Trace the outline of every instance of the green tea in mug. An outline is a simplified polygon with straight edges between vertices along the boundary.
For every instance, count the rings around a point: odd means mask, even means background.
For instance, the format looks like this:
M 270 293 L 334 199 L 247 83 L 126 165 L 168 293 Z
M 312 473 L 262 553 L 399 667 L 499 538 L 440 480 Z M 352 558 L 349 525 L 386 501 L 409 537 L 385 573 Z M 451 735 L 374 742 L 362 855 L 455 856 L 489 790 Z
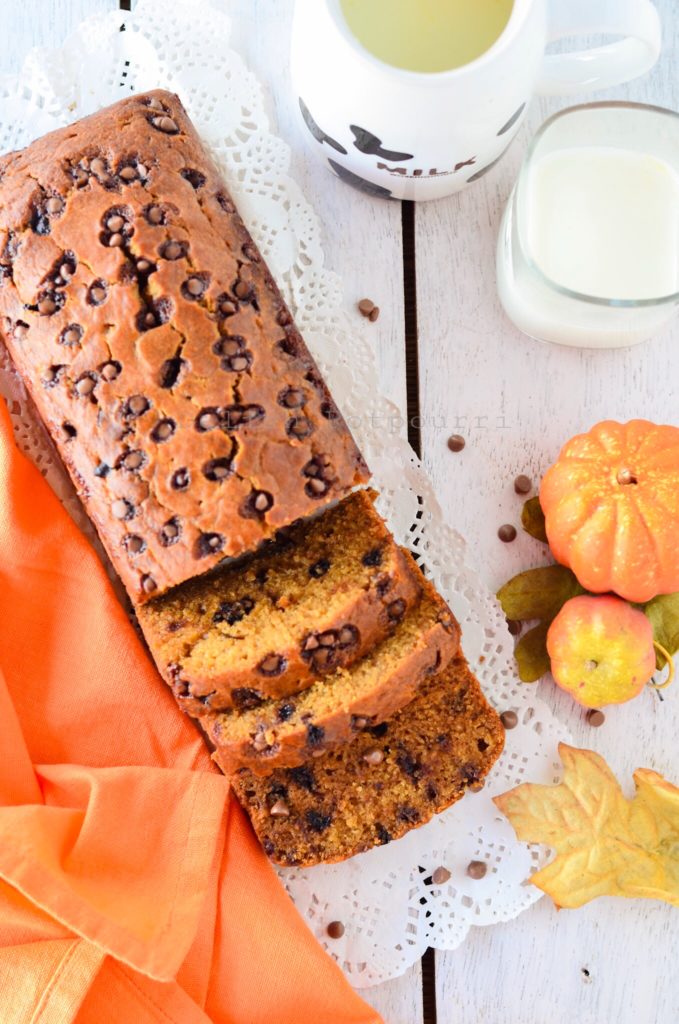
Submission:
M 406 70 L 429 73 L 444 71 L 460 67 L 471 62 L 488 50 L 504 31 L 511 14 L 514 0 L 340 0 L 341 8 L 350 31 L 367 50 L 384 63 Z

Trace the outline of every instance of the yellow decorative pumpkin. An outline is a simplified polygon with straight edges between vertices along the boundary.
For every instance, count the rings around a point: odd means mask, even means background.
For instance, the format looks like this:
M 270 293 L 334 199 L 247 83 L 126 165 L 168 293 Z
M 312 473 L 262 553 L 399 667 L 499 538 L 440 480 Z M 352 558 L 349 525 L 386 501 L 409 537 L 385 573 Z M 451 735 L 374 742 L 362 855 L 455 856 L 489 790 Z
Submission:
M 559 562 L 571 568 L 582 586 L 593 593 L 612 592 L 632 602 L 645 602 L 660 594 L 679 591 L 679 428 L 634 419 L 626 424 L 609 421 L 598 423 L 590 432 L 574 437 L 564 446 L 556 463 L 546 473 L 540 489 L 540 503 L 545 514 L 546 532 L 552 553 Z

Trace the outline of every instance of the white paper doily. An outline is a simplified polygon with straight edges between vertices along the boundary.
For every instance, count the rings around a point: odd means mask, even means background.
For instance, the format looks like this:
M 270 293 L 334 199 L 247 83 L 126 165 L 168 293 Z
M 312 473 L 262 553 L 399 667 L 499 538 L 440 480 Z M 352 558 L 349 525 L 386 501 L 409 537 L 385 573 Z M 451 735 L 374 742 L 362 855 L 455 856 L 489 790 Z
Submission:
M 485 925 L 514 918 L 542 895 L 525 881 L 546 859 L 546 850 L 517 843 L 510 826 L 495 809 L 490 797 L 528 779 L 538 782 L 558 782 L 560 767 L 556 743 L 569 737 L 533 688 L 519 683 L 514 672 L 511 640 L 497 602 L 465 564 L 464 540 L 444 522 L 429 480 L 405 440 L 384 427 L 399 420 L 399 411 L 381 396 L 375 363 L 364 333 L 347 319 L 339 278 L 325 268 L 318 219 L 287 172 L 291 155 L 286 144 L 270 132 L 259 84 L 236 53 L 227 49 L 229 20 L 206 0 L 179 3 L 168 0 L 139 0 L 133 14 L 118 12 L 87 19 L 61 49 L 31 51 L 19 76 L 0 80 L 0 152 L 22 147 L 34 138 L 131 93 L 161 86 L 177 92 L 221 167 L 248 226 L 281 283 L 301 329 L 374 472 L 374 483 L 381 493 L 380 508 L 400 541 L 408 544 L 418 556 L 462 624 L 464 650 L 496 709 L 516 711 L 520 725 L 507 733 L 506 748 L 486 786 L 405 838 L 337 865 L 279 871 L 280 877 L 311 929 L 357 987 L 369 986 L 403 973 L 427 948 L 452 949 L 461 944 L 471 925 Z M 19 439 L 80 524 L 93 535 L 54 454 L 13 375 L 0 367 L 0 391 L 8 397 Z M 464 870 L 471 859 L 487 861 L 489 871 L 481 881 L 470 881 Z M 325 928 L 332 919 L 346 923 L 342 939 L 328 939 Z M 430 875 L 440 865 L 452 872 L 449 882 L 437 888 Z

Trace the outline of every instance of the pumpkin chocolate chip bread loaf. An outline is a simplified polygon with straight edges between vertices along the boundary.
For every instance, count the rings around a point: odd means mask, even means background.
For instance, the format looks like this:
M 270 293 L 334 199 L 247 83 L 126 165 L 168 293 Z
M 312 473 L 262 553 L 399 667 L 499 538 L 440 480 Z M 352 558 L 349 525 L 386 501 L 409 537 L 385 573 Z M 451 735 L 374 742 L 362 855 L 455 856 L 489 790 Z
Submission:
M 426 678 L 449 663 L 459 650 L 459 626 L 445 603 L 428 581 L 422 576 L 423 596 L 418 604 L 406 614 L 397 629 L 351 668 L 341 668 L 317 681 L 294 697 L 265 701 L 240 713 L 234 710 L 205 716 L 200 721 L 217 750 L 217 762 L 227 774 L 244 765 L 259 774 L 266 774 L 276 767 L 293 767 L 350 739 L 367 726 L 378 725 L 410 701 Z
M 478 682 L 461 656 L 447 667 L 423 682 L 413 701 L 387 722 L 359 733 L 351 743 L 326 754 L 323 758 L 260 778 L 244 767 L 233 776 L 233 788 L 249 816 L 264 850 L 277 863 L 290 866 L 338 861 L 394 839 L 424 823 L 464 795 L 467 788 L 479 786 L 503 749 L 504 734 L 500 719 L 483 697 Z
M 277 529 L 318 510 L 368 478 L 367 469 L 259 253 L 176 95 L 158 91 L 129 98 L 0 159 L 0 331 L 119 574 L 137 604 L 211 568 L 221 559 L 253 550 Z
M 182 708 L 194 715 L 234 707 L 238 712 L 298 692 L 326 673 L 355 663 L 395 628 L 420 597 L 424 579 L 409 553 L 398 547 L 372 504 L 372 491 L 356 491 L 319 516 L 288 528 L 251 557 L 218 568 L 142 605 L 137 611 L 149 648 Z

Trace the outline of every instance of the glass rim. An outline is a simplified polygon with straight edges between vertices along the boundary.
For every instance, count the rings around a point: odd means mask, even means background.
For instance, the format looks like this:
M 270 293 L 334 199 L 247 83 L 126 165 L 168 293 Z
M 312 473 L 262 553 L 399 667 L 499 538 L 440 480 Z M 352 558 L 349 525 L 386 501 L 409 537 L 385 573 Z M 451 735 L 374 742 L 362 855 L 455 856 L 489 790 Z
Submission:
M 512 9 L 505 27 L 489 48 L 467 63 L 456 67 L 430 72 L 402 68 L 388 63 L 379 58 L 363 45 L 350 29 L 346 18 L 341 8 L 341 0 L 324 0 L 328 11 L 336 29 L 364 61 L 379 69 L 407 82 L 427 83 L 435 85 L 447 82 L 455 77 L 459 78 L 466 73 L 475 71 L 497 55 L 517 34 L 529 13 L 531 5 L 527 0 L 512 0 Z
M 627 109 L 662 115 L 679 121 L 679 112 L 660 106 L 624 100 L 603 100 L 575 105 L 557 112 L 544 121 L 531 140 L 522 162 L 517 179 L 515 193 L 515 200 L 517 208 L 517 237 L 525 262 L 533 273 L 549 288 L 564 296 L 592 305 L 611 308 L 640 308 L 667 305 L 679 301 L 679 288 L 672 292 L 657 297 L 633 299 L 624 299 L 595 296 L 569 288 L 560 284 L 543 271 L 535 261 L 528 246 L 524 244 L 522 225 L 524 219 L 522 215 L 527 185 L 528 171 L 538 145 L 546 133 L 555 122 L 574 113 L 597 109 Z

